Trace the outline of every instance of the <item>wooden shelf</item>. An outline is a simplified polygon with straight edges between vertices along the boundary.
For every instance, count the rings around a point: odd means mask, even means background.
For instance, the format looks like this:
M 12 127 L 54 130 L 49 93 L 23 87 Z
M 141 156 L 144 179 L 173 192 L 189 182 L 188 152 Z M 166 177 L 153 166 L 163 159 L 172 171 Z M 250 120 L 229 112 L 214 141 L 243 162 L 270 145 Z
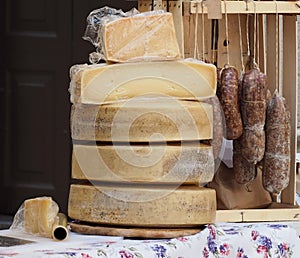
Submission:
M 216 222 L 256 222 L 287 221 L 299 221 L 300 217 L 300 208 L 281 208 L 279 209 L 254 209 L 232 210 L 217 210 L 216 218 Z
M 248 4 L 244 1 L 226 1 L 226 8 L 227 14 L 248 14 L 252 13 L 263 14 L 276 14 L 276 4 L 277 6 L 277 12 L 280 14 L 300 14 L 300 1 L 254 1 L 248 2 Z M 191 4 L 190 11 L 192 14 L 196 13 L 197 5 L 197 1 L 189 1 Z M 198 13 L 202 13 L 202 7 L 200 0 L 198 3 Z M 223 0 L 221 3 L 222 13 L 225 13 L 225 4 Z M 207 9 L 204 5 L 203 13 L 207 13 Z

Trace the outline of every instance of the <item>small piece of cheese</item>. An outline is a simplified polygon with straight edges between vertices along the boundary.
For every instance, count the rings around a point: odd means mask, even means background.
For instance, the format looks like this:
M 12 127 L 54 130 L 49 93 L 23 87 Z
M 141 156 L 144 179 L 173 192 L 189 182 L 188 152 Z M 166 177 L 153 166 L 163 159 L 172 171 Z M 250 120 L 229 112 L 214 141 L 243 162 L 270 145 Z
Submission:
M 71 133 L 73 139 L 80 140 L 112 142 L 139 142 L 162 141 L 182 141 L 212 139 L 213 129 L 213 110 L 210 104 L 194 101 L 182 101 L 181 100 L 146 100 L 122 102 L 103 105 L 88 105 L 76 104 L 72 105 L 71 120 Z M 164 138 L 155 138 L 159 134 Z
M 212 181 L 214 174 L 214 160 L 212 146 L 195 143 L 194 144 L 178 145 L 159 145 L 155 144 L 151 145 L 104 145 L 94 146 L 73 144 L 72 172 L 73 179 L 81 179 L 98 180 L 104 182 L 125 182 L 162 183 L 168 183 L 179 184 L 186 183 L 199 185 L 203 185 Z
M 205 63 L 194 59 L 185 59 L 177 61 L 153 62 L 145 62 L 107 65 L 108 64 L 82 65 L 76 65 L 72 67 L 70 71 L 71 81 L 70 86 L 71 100 L 72 104 L 77 102 L 87 104 L 103 104 L 107 103 L 127 100 L 136 97 L 168 98 L 185 99 L 193 100 L 198 99 L 205 99 L 214 96 L 216 92 L 216 68 L 214 65 Z
M 51 197 L 39 197 L 37 198 L 25 200 L 24 205 L 24 227 L 26 232 L 50 238 L 52 233 L 52 227 L 59 210 L 58 205 L 53 201 Z
M 118 62 L 133 62 L 142 61 L 165 60 L 174 60 L 180 58 L 180 53 L 176 37 L 172 13 L 166 13 L 152 14 L 148 13 L 147 15 L 141 14 L 135 15 L 128 17 L 120 18 L 105 24 L 102 28 L 101 34 L 105 57 L 107 61 Z
M 118 225 L 158 227 L 168 227 L 197 226 L 214 222 L 216 214 L 216 195 L 215 190 L 196 186 L 166 187 L 126 186 L 116 185 L 107 186 L 79 185 L 72 184 L 70 188 L 68 210 L 68 214 L 70 218 L 92 223 Z

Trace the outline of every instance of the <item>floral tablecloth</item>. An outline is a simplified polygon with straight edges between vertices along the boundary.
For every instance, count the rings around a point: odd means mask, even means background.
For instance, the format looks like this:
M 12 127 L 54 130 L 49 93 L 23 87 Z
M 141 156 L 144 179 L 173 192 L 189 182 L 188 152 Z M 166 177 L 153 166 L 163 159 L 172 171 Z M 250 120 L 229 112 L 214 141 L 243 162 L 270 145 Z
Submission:
M 39 258 L 38 257 L 90 258 L 94 257 L 101 258 L 190 258 L 230 257 L 235 258 L 251 258 L 260 257 L 264 258 L 273 257 L 278 258 L 282 257 L 287 258 L 289 257 L 300 258 L 300 241 L 298 232 L 291 224 L 259 223 L 252 224 L 230 223 L 207 225 L 204 230 L 194 235 L 170 239 L 144 240 L 135 240 L 125 239 L 118 237 L 92 236 L 82 235 L 70 232 L 69 238 L 65 241 L 57 242 L 50 239 L 35 238 L 37 242 L 28 244 L 8 247 L 0 247 L 0 258 L 15 257 Z M 21 235 L 17 236 L 8 230 L 0 231 L 0 235 L 22 237 Z

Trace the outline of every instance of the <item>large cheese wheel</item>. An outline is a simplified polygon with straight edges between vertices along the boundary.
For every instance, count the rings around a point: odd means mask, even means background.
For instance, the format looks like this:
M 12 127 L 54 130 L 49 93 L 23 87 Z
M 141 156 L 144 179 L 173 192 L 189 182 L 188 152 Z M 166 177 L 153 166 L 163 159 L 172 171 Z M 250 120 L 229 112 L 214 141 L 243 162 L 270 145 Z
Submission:
M 173 188 L 111 185 L 109 186 L 77 185 L 73 184 L 70 188 L 68 210 L 68 214 L 70 218 L 86 222 L 104 224 L 137 226 L 158 227 L 166 227 L 193 226 L 210 223 L 214 223 L 216 212 L 216 197 L 215 190 L 211 189 L 194 186 L 187 186 L 171 189 Z
M 212 146 L 195 144 L 166 146 L 156 144 L 152 145 L 101 145 L 97 146 L 73 144 L 72 178 L 77 179 L 82 179 L 97 180 L 105 182 L 120 182 L 125 181 L 151 183 L 169 183 L 180 184 L 185 183 L 203 185 L 212 181 L 214 174 L 214 160 Z
M 129 62 L 161 60 L 174 60 L 180 58 L 180 53 L 173 21 L 172 13 L 148 13 L 147 15 L 142 14 L 116 19 L 101 26 L 102 48 L 106 60 L 116 62 Z
M 73 66 L 70 71 L 71 77 L 70 90 L 72 103 L 80 102 L 87 104 L 100 104 L 125 100 L 135 97 L 149 95 L 157 97 L 187 99 L 202 99 L 214 96 L 216 92 L 216 69 L 214 65 L 205 63 L 194 59 L 184 59 L 179 61 L 151 62 L 143 62 L 106 65 L 108 64 L 78 65 Z
M 72 138 L 78 140 L 128 142 L 173 141 L 183 141 L 203 139 L 212 139 L 213 126 L 213 110 L 211 105 L 195 101 L 156 100 L 146 101 L 132 101 L 102 105 L 91 105 L 75 104 L 72 106 L 71 119 L 71 130 Z

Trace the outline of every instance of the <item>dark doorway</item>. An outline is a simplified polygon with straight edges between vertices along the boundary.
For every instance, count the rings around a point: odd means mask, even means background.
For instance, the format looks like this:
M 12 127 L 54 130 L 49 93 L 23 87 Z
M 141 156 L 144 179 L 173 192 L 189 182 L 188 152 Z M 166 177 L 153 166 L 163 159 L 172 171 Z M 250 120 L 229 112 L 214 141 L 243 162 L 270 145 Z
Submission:
M 85 1 L 79 0 L 7 0 L 0 2 L 0 58 L 1 62 L 0 67 L 0 213 L 9 214 L 14 214 L 24 200 L 30 198 L 40 196 L 51 196 L 60 206 L 62 211 L 66 212 L 71 169 L 70 164 L 72 146 L 69 129 L 69 114 L 70 108 L 68 88 L 69 84 L 69 67 L 76 63 L 88 63 L 88 55 L 93 49 L 92 45 L 82 39 L 85 28 L 86 17 L 92 10 L 106 5 L 111 7 L 120 8 L 126 11 L 136 6 L 136 2 L 122 0 L 118 1 L 90 0 Z

